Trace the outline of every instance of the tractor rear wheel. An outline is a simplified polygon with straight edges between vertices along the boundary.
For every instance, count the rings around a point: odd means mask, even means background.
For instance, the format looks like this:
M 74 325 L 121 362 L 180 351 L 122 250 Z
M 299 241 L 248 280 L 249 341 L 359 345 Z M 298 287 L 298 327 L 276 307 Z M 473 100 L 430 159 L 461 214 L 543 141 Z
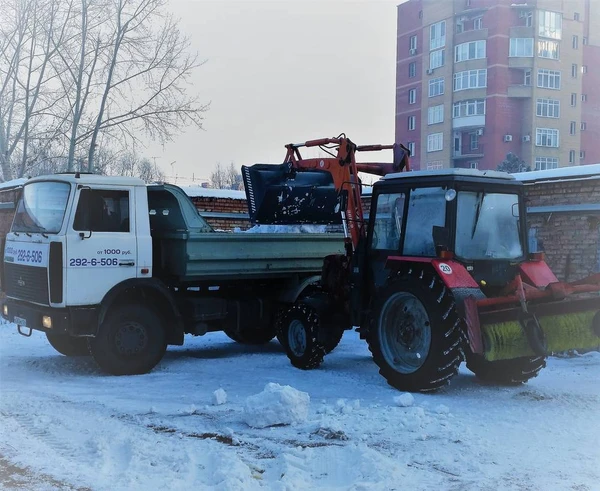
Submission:
M 456 314 L 454 301 L 450 293 L 437 276 L 426 275 L 421 271 L 412 274 L 399 277 L 382 290 L 376 303 L 370 329 L 367 338 L 370 350 L 381 374 L 391 386 L 404 391 L 431 391 L 445 386 L 456 373 L 463 358 L 460 322 Z
M 280 317 L 278 328 L 278 338 L 284 348 L 289 359 L 293 366 L 302 369 L 313 369 L 319 367 L 327 351 L 324 344 L 319 340 L 319 317 L 316 310 L 307 304 L 299 303 L 292 306 L 285 312 Z
M 544 356 L 530 357 L 524 357 L 508 360 L 488 361 L 481 355 L 470 353 L 468 349 L 466 359 L 468 368 L 482 381 L 496 384 L 509 385 L 516 385 L 524 383 L 537 376 L 541 369 L 546 366 L 546 360 Z

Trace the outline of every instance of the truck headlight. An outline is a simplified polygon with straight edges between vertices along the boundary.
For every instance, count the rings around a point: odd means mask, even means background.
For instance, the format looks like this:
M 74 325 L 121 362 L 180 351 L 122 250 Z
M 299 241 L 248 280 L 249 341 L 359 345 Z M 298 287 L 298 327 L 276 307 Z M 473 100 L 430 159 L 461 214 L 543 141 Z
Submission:
M 8 316 L 8 307 L 5 303 L 3 306 L 3 314 L 4 316 Z
M 42 324 L 44 328 L 51 329 L 52 327 L 52 320 L 50 316 L 43 316 L 42 320 Z

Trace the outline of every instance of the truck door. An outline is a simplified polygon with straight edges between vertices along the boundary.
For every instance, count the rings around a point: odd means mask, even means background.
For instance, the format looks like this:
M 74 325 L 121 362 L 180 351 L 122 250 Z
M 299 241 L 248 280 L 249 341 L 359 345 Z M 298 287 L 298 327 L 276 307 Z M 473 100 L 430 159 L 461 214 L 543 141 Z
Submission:
M 75 198 L 75 206 L 67 232 L 66 259 L 66 300 L 68 305 L 92 305 L 100 303 L 105 294 L 115 285 L 125 280 L 136 277 L 136 249 L 135 216 L 133 204 L 134 188 L 130 186 L 106 186 L 100 187 L 78 186 Z

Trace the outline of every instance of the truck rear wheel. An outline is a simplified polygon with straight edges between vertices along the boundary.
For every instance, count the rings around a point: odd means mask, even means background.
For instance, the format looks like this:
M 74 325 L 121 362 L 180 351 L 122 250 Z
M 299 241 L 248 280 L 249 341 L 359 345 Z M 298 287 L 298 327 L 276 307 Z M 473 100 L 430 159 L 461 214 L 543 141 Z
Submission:
M 289 359 L 293 366 L 302 369 L 312 369 L 317 368 L 321 364 L 326 353 L 325 347 L 319 340 L 319 318 L 315 309 L 305 304 L 300 303 L 292 306 L 281 316 L 279 323 L 278 338 L 283 346 Z
M 231 339 L 241 344 L 252 345 L 259 345 L 268 343 L 276 336 L 276 328 L 272 326 L 268 326 L 268 327 L 256 329 L 246 329 L 240 332 L 227 329 L 224 330 L 225 334 Z
M 508 360 L 488 361 L 482 356 L 467 352 L 467 368 L 475 374 L 477 378 L 483 381 L 496 384 L 509 385 L 518 385 L 527 381 L 537 376 L 541 369 L 546 366 L 546 358 L 541 356 L 535 357 L 524 357 Z
M 368 343 L 375 362 L 380 367 L 380 373 L 392 387 L 405 391 L 429 391 L 438 389 L 448 384 L 450 380 L 458 371 L 462 358 L 460 322 L 455 312 L 453 299 L 438 277 L 426 277 L 422 275 L 405 276 L 394 281 L 382 291 L 374 309 L 373 324 L 368 335 Z
M 152 310 L 142 305 L 133 304 L 118 307 L 112 312 L 108 313 L 96 336 L 89 341 L 90 351 L 96 362 L 103 371 L 115 375 L 130 375 L 147 373 L 158 364 L 166 351 L 166 336 L 159 316 Z
M 88 341 L 86 337 L 73 337 L 68 335 L 46 332 L 46 336 L 51 346 L 58 352 L 63 355 L 71 357 L 76 356 L 86 356 L 90 354 L 88 347 Z

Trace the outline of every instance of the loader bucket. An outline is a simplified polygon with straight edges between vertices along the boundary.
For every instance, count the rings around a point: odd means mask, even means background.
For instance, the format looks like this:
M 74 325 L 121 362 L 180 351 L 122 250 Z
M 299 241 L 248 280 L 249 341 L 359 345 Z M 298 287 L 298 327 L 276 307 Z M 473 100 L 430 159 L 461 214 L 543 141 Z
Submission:
M 527 314 L 519 307 L 494 309 L 482 308 L 474 297 L 465 298 L 465 316 L 471 348 L 475 353 L 481 354 L 489 361 L 512 359 L 520 357 L 537 356 L 571 350 L 591 350 L 600 348 L 600 309 L 599 300 L 596 296 L 589 298 L 568 298 L 564 300 L 529 304 Z
M 264 164 L 256 164 L 252 166 L 242 166 L 242 171 L 251 222 L 261 224 L 341 224 L 341 197 L 334 185 L 332 176 L 328 171 L 292 169 L 291 164 L 285 163 L 280 165 Z

